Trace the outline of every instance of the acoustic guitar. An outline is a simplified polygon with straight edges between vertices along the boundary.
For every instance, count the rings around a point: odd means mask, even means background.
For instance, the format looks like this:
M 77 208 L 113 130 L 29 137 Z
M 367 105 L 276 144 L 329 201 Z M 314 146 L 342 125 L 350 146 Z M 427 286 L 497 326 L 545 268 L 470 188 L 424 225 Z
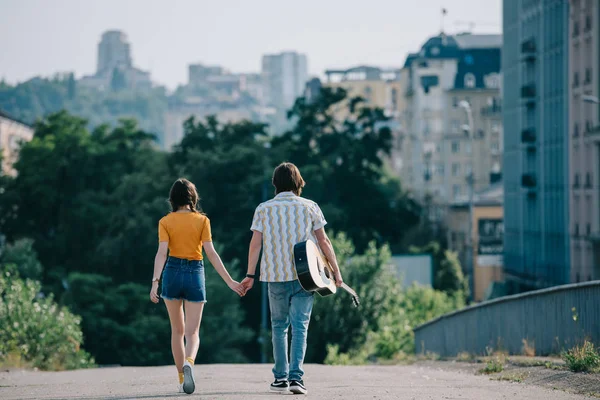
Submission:
M 337 290 L 333 276 L 333 269 L 321 252 L 319 248 L 311 239 L 298 243 L 294 247 L 294 262 L 299 282 L 303 289 L 310 292 L 316 292 L 323 297 L 335 294 Z M 352 300 L 355 307 L 360 306 L 359 298 L 355 291 L 343 282 L 341 287 L 352 296 Z

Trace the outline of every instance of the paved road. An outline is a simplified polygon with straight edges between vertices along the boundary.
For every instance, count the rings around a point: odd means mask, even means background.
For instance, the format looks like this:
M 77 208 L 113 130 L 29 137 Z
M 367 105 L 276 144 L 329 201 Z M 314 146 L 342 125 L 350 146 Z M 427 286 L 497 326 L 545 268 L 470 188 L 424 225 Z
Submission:
M 176 394 L 176 376 L 174 367 L 139 367 L 105 368 L 64 372 L 44 372 L 22 371 L 0 372 L 0 399 L 158 399 L 165 398 L 169 399 L 198 397 L 204 399 L 274 399 L 281 395 L 267 393 L 270 376 L 270 367 L 265 365 L 199 365 L 194 369 L 197 380 L 197 392 L 192 396 Z M 492 381 L 487 377 L 459 371 L 452 371 L 426 366 L 386 366 L 336 367 L 317 365 L 306 365 L 305 382 L 309 390 L 308 398 L 317 399 L 462 399 L 475 399 L 479 400 L 510 399 L 528 400 L 583 399 L 584 397 L 555 390 L 550 390 L 535 386 L 506 382 Z

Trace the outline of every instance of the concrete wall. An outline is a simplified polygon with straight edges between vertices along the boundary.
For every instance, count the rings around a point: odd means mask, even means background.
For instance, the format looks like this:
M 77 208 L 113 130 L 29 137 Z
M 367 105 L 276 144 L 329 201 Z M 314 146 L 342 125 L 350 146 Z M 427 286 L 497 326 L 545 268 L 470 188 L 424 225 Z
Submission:
M 501 298 L 466 308 L 437 318 L 414 329 L 415 335 L 416 353 L 431 352 L 444 356 L 454 356 L 461 352 L 483 355 L 489 348 L 505 350 L 512 354 L 521 354 L 523 346 L 523 339 L 527 340 L 535 349 L 536 355 L 557 354 L 587 338 L 596 344 L 600 344 L 600 308 L 597 303 L 600 298 L 600 280 L 586 283 L 565 285 Z

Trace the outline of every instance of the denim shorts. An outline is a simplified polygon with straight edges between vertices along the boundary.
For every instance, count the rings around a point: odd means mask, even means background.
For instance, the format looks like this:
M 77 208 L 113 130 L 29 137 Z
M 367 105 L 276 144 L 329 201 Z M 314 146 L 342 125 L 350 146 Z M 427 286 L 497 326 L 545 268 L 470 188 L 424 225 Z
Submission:
M 186 300 L 192 302 L 206 302 L 206 290 L 203 260 L 191 260 L 181 259 L 174 257 L 169 257 L 164 270 L 162 278 L 162 287 L 161 298 L 169 300 Z

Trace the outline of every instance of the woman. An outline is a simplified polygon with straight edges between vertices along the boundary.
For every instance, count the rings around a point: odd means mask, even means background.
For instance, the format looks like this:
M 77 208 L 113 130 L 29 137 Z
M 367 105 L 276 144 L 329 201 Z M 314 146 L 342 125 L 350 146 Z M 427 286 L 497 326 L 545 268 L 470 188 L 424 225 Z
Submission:
M 194 393 L 195 387 L 193 368 L 194 362 L 199 346 L 199 330 L 204 304 L 206 300 L 205 278 L 202 251 L 203 247 L 212 265 L 230 288 L 241 296 L 245 294 L 244 288 L 231 278 L 214 248 L 212 241 L 210 222 L 208 218 L 196 209 L 198 195 L 194 184 L 185 179 L 178 179 L 172 186 L 169 200 L 173 211 L 160 220 L 158 229 L 159 245 L 154 264 L 154 272 L 150 294 L 151 302 L 159 303 L 158 286 L 163 266 L 166 266 L 162 278 L 162 291 L 161 296 L 165 301 L 169 316 L 172 330 L 171 344 L 173 356 L 179 375 L 179 390 L 188 394 Z M 167 249 L 170 255 L 167 260 Z

